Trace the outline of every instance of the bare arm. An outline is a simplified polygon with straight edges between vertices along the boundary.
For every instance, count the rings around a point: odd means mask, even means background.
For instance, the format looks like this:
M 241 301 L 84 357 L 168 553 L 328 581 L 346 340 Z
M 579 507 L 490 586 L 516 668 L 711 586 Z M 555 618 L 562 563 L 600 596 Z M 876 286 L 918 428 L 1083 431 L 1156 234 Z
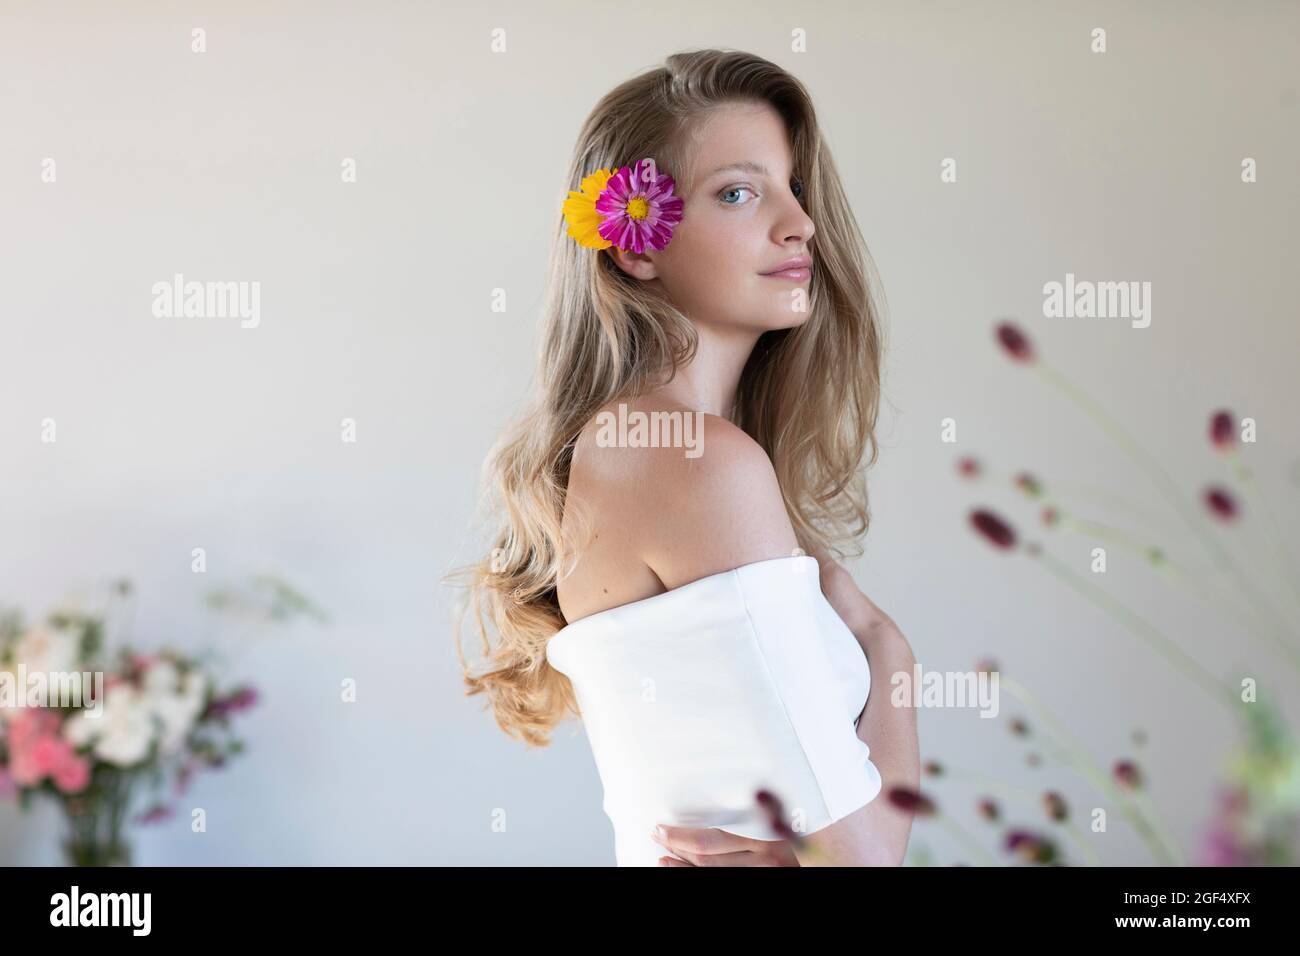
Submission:
M 900 671 L 911 673 L 915 660 L 910 646 L 893 621 L 861 592 L 846 571 L 821 553 L 823 593 L 860 642 L 871 666 L 871 687 L 867 704 L 858 726 L 858 736 L 870 746 L 871 758 L 883 778 L 882 793 L 866 805 L 806 839 L 808 847 L 795 850 L 801 865 L 859 866 L 868 865 L 902 865 L 911 831 L 912 815 L 895 808 L 885 796 L 889 788 L 898 786 L 915 790 L 919 787 L 920 762 L 915 710 L 910 707 L 894 707 L 891 702 L 891 676 Z

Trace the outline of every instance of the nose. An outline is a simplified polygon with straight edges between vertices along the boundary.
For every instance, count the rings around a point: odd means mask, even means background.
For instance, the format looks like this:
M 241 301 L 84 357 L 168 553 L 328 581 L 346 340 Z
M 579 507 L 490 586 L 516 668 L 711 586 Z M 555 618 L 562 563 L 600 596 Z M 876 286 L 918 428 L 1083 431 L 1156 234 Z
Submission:
M 779 244 L 793 243 L 807 245 L 812 238 L 815 231 L 815 225 L 797 198 L 792 194 L 787 197 L 786 202 L 774 226 L 773 238 Z

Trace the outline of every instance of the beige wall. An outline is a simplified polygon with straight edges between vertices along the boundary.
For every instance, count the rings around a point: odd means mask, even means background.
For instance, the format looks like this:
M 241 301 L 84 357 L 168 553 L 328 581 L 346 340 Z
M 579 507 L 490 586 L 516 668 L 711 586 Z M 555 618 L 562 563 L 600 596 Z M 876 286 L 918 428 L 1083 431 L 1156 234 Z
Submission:
M 886 289 L 889 327 L 881 460 L 872 474 L 874 524 L 856 578 L 904 627 L 926 668 L 965 669 L 988 653 L 1051 704 L 1099 759 L 1127 754 L 1133 726 L 1151 735 L 1143 760 L 1171 828 L 1189 845 L 1210 807 L 1210 782 L 1234 732 L 1155 657 L 1030 561 L 991 553 L 963 524 L 973 502 L 993 504 L 1028 528 L 1036 511 L 1004 485 L 966 486 L 952 472 L 958 455 L 1118 492 L 1167 523 L 1173 514 L 1143 477 L 1078 410 L 995 350 L 994 318 L 1015 315 L 1045 354 L 1123 422 L 1191 493 L 1225 473 L 1204 442 L 1206 415 L 1222 404 L 1260 423 L 1249 459 L 1289 538 L 1296 536 L 1296 355 L 1297 87 L 1294 44 L 1300 12 L 1293 3 L 832 3 L 482 4 L 8 3 L 0 9 L 0 277 L 0 600 L 37 612 L 78 585 L 129 573 L 141 588 L 140 639 L 203 642 L 190 548 L 207 548 L 211 580 L 274 567 L 328 605 L 333 626 L 264 638 L 238 662 L 267 700 L 250 722 L 250 757 L 197 785 L 210 832 L 196 837 L 179 821 L 145 837 L 142 855 L 156 863 L 605 863 L 613 853 L 587 743 L 567 729 L 548 752 L 526 753 L 461 694 L 438 575 L 475 553 L 471 520 L 478 466 L 498 427 L 521 404 L 531 375 L 544 263 L 573 137 L 591 105 L 611 86 L 681 48 L 746 48 L 790 68 L 810 86 Z M 1118 553 L 1103 584 L 1223 673 L 1284 674 L 1277 662 Z M 1005 724 L 963 710 L 922 712 L 923 754 L 1033 790 L 1057 785 L 1081 810 L 1097 803 L 1085 786 L 1053 768 L 1028 769 Z M 1065 277 L 1152 282 L 1152 323 L 1042 317 L 1042 285 Z M 192 279 L 260 281 L 260 324 L 153 316 L 151 286 L 179 272 Z M 47 862 L 57 821 L 48 808 L 27 820 L 0 807 L 0 861 Z M 1110 863 L 1147 861 L 1131 832 L 1118 822 L 1096 845 Z M 1056 556 L 1086 572 L 1090 540 L 1039 535 Z M 935 793 L 972 830 L 971 787 L 950 780 Z M 940 829 L 918 824 L 917 839 L 949 861 L 956 849 Z M 1175 533 L 1160 542 L 1206 567 L 1193 537 Z M 337 703 L 342 678 L 358 680 L 358 703 Z M 1107 29 L 1108 52 L 1090 53 L 1090 30 Z M 341 418 L 357 419 L 358 442 L 339 441 Z M 957 445 L 939 441 L 943 418 L 957 419 Z M 207 53 L 190 52 L 191 28 L 207 29 Z M 1258 160 L 1258 183 L 1239 181 L 1245 156 Z M 958 182 L 939 182 L 944 157 L 957 159 Z M 507 53 L 488 51 L 494 27 L 506 28 Z M 343 157 L 356 158 L 357 183 L 340 182 Z M 489 310 L 492 289 L 507 289 L 507 312 Z M 507 833 L 490 831 L 493 808 L 507 810 Z M 45 417 L 57 421 L 57 443 L 39 441 Z M 790 50 L 793 29 L 807 30 L 807 53 Z M 57 183 L 40 181 L 43 159 L 56 160 Z M 1295 698 L 1295 679 L 1269 690 Z

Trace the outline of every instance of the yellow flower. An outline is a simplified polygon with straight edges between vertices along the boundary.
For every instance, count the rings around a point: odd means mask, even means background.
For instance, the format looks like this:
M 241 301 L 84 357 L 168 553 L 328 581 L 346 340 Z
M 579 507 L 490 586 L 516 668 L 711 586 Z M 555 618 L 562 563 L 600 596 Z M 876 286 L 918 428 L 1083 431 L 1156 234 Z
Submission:
M 613 244 L 599 235 L 598 228 L 603 218 L 595 210 L 596 202 L 608 181 L 617 171 L 613 169 L 600 169 L 581 179 L 581 192 L 570 191 L 562 207 L 565 220 L 568 224 L 568 235 L 575 239 L 581 246 L 598 250 L 608 248 Z

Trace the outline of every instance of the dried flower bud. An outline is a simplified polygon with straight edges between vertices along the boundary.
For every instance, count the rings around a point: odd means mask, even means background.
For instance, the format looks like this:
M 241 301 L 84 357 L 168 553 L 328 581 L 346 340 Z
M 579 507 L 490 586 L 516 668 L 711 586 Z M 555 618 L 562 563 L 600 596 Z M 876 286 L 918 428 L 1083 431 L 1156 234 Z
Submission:
M 890 787 L 887 792 L 888 799 L 892 805 L 903 811 L 924 817 L 934 816 L 937 812 L 937 807 L 931 799 L 918 791 L 900 787 Z
M 1058 822 L 1065 821 L 1068 817 L 1068 807 L 1062 795 L 1054 791 L 1048 791 L 1043 796 L 1044 807 L 1049 819 Z
M 1007 850 L 1014 853 L 1029 862 L 1043 864 L 1052 862 L 1056 857 L 1056 849 L 1054 844 L 1049 840 L 1037 834 L 1024 830 L 1014 830 L 1007 833 L 1004 845 Z
M 1215 486 L 1206 490 L 1204 494 L 1204 502 L 1207 508 L 1217 517 L 1225 521 L 1230 521 L 1236 519 L 1238 512 L 1238 506 L 1236 500 L 1225 488 Z
M 997 326 L 996 332 L 997 338 L 1002 347 L 1013 360 L 1027 363 L 1034 360 L 1034 352 L 1029 340 L 1015 325 L 1009 322 L 1003 322 Z
M 1212 445 L 1221 452 L 1230 451 L 1235 445 L 1237 436 L 1233 416 L 1226 410 L 1219 410 L 1211 416 L 1209 431 L 1209 435 Z
M 1016 535 L 1014 529 L 997 515 L 987 509 L 978 509 L 970 513 L 970 520 L 973 527 L 988 541 L 996 547 L 1005 550 L 1013 548 L 1016 542 Z
M 1140 789 L 1143 785 L 1142 775 L 1136 763 L 1128 759 L 1118 761 L 1113 765 L 1112 774 L 1115 781 L 1122 789 L 1133 791 Z

